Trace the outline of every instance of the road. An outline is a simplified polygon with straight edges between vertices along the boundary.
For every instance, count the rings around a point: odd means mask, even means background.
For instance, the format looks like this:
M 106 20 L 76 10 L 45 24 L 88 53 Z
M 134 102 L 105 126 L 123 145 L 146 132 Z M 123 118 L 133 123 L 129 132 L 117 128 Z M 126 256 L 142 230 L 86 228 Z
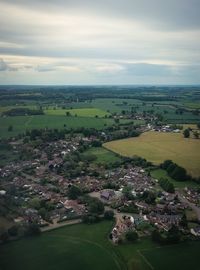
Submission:
M 53 224 L 49 224 L 49 226 L 43 227 L 41 228 L 41 232 L 43 232 L 52 230 L 63 227 L 68 225 L 72 225 L 77 224 L 82 222 L 82 220 L 80 219 L 76 219 L 72 220 L 67 220 L 60 223 L 57 223 L 55 220 Z

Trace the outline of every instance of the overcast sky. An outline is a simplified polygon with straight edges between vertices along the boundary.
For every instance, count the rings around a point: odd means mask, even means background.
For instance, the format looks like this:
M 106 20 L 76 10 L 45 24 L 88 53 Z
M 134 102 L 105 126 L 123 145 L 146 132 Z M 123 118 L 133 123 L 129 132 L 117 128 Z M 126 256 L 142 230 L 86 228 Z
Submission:
M 0 84 L 200 84 L 200 0 L 87 0 L 0 0 Z

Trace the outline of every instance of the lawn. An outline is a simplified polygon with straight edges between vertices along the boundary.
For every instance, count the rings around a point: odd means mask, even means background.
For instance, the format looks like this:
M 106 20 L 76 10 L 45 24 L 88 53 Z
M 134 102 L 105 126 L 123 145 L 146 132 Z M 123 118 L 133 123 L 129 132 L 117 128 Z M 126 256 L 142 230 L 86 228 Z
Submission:
M 45 114 L 52 115 L 66 115 L 67 111 L 68 112 L 73 116 L 78 115 L 76 116 L 83 117 L 96 117 L 96 116 L 100 117 L 104 117 L 110 115 L 109 113 L 103 110 L 96 108 L 75 108 L 77 109 L 72 109 L 68 110 L 64 109 L 51 109 L 45 110 Z
M 106 164 L 113 163 L 117 161 L 119 161 L 122 159 L 119 156 L 112 152 L 102 147 L 93 147 L 89 149 L 84 153 L 86 154 L 90 154 L 95 155 L 97 159 L 93 162 L 98 164 L 99 163 Z
M 39 115 L 35 116 L 27 116 L 5 117 L 0 117 L 0 137 L 9 137 L 17 135 L 17 134 L 25 132 L 28 129 L 32 129 L 36 128 L 37 129 L 49 127 L 47 128 L 55 128 L 60 129 L 64 128 L 64 125 L 66 125 L 66 128 L 79 128 L 77 127 L 94 128 L 100 129 L 102 128 L 106 125 L 111 125 L 115 122 L 111 119 L 107 119 L 87 117 L 70 117 L 55 115 Z M 8 128 L 11 124 L 13 126 L 13 130 L 12 132 L 8 132 Z
M 159 164 L 165 160 L 170 159 L 182 166 L 192 175 L 197 177 L 200 176 L 200 168 L 199 164 L 200 160 L 200 140 L 192 139 L 185 139 L 181 133 L 177 134 L 173 133 L 146 132 L 140 136 L 136 138 L 131 138 L 120 140 L 112 141 L 104 144 L 104 147 L 115 152 L 125 156 L 130 156 L 130 157 L 135 155 L 143 157 L 155 164 Z

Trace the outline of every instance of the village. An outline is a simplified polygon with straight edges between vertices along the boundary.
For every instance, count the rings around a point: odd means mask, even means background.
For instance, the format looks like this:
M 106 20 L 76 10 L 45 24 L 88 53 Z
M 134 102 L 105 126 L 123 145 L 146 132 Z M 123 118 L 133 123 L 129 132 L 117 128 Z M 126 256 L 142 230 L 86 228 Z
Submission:
M 181 197 L 180 193 L 169 193 L 163 190 L 160 186 L 157 179 L 152 178 L 148 172 L 144 168 L 127 163 L 116 168 L 107 169 L 104 167 L 92 166 L 81 158 L 80 149 L 89 147 L 97 138 L 93 136 L 89 137 L 84 137 L 76 136 L 67 140 L 58 140 L 40 145 L 36 147 L 26 143 L 25 151 L 32 154 L 30 160 L 23 160 L 16 162 L 11 162 L 0 169 L 1 185 L 0 196 L 1 202 L 5 203 L 9 200 L 13 205 L 12 211 L 6 209 L 5 215 L 10 216 L 13 220 L 13 224 L 21 225 L 26 224 L 37 224 L 42 232 L 64 224 L 82 222 L 85 216 L 98 215 L 102 217 L 105 212 L 111 212 L 116 221 L 109 238 L 115 243 L 120 242 L 128 231 L 135 231 L 140 236 L 150 235 L 155 228 L 161 231 L 169 231 L 172 226 L 178 226 L 182 232 L 196 237 L 200 236 L 200 227 L 189 229 L 183 223 L 185 210 L 193 205 L 200 211 L 199 205 L 200 199 L 199 191 L 193 192 L 188 188 L 184 188 L 185 196 Z M 15 141 L 11 143 L 15 152 L 21 151 L 22 147 L 22 143 Z M 102 203 L 103 211 L 91 210 L 91 203 Z M 91 198 L 95 200 L 90 202 Z

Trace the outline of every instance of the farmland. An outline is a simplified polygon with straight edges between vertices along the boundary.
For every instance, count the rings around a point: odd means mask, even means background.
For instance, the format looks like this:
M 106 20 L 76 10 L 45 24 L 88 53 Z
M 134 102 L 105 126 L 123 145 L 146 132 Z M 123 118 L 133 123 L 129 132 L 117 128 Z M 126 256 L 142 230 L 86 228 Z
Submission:
M 70 113 L 70 115 L 75 116 L 75 115 L 81 117 L 104 117 L 110 115 L 107 112 L 97 108 L 78 108 L 76 109 L 72 109 L 68 110 L 64 109 L 51 109 L 45 110 L 45 114 L 52 115 L 66 115 L 66 113 Z
M 9 137 L 14 136 L 20 133 L 22 133 L 29 129 L 39 128 L 55 128 L 60 129 L 64 128 L 64 125 L 66 125 L 66 128 L 88 127 L 89 128 L 102 128 L 106 125 L 110 125 L 114 122 L 113 121 L 112 119 L 102 119 L 100 118 L 98 119 L 90 117 L 68 117 L 60 115 L 41 115 L 37 116 L 21 116 L 0 118 L 0 131 L 1 137 Z M 11 124 L 13 126 L 13 130 L 14 131 L 8 132 L 8 128 Z
M 198 270 L 198 251 L 200 246 L 200 242 L 186 243 L 170 246 L 161 247 L 152 242 L 147 238 L 141 240 L 133 244 L 128 244 L 113 246 L 109 241 L 107 237 L 113 222 L 104 222 L 87 226 L 83 224 L 65 227 L 45 233 L 37 237 L 23 239 L 0 247 L 0 265 L 3 270 L 18 269 L 22 270 L 29 269 L 31 270 L 36 269 L 40 270 L 44 269 L 51 270 L 63 269 L 74 270 L 85 269 L 89 270 L 94 268 L 98 270 L 103 269 L 109 270 L 113 269 L 130 270 L 148 270 L 152 269 L 159 270 L 161 269 L 166 270 L 170 269 L 173 270 L 180 268 L 184 270 L 190 267 L 194 270 Z
M 195 176 L 199 176 L 200 174 L 199 162 L 200 158 L 200 141 L 193 139 L 185 139 L 182 134 L 150 132 L 147 132 L 136 138 L 131 138 L 109 142 L 104 144 L 104 147 L 117 153 L 122 155 L 131 157 L 135 155 L 143 157 L 148 160 L 155 164 L 159 164 L 165 160 L 170 159 L 186 169 L 191 175 Z

